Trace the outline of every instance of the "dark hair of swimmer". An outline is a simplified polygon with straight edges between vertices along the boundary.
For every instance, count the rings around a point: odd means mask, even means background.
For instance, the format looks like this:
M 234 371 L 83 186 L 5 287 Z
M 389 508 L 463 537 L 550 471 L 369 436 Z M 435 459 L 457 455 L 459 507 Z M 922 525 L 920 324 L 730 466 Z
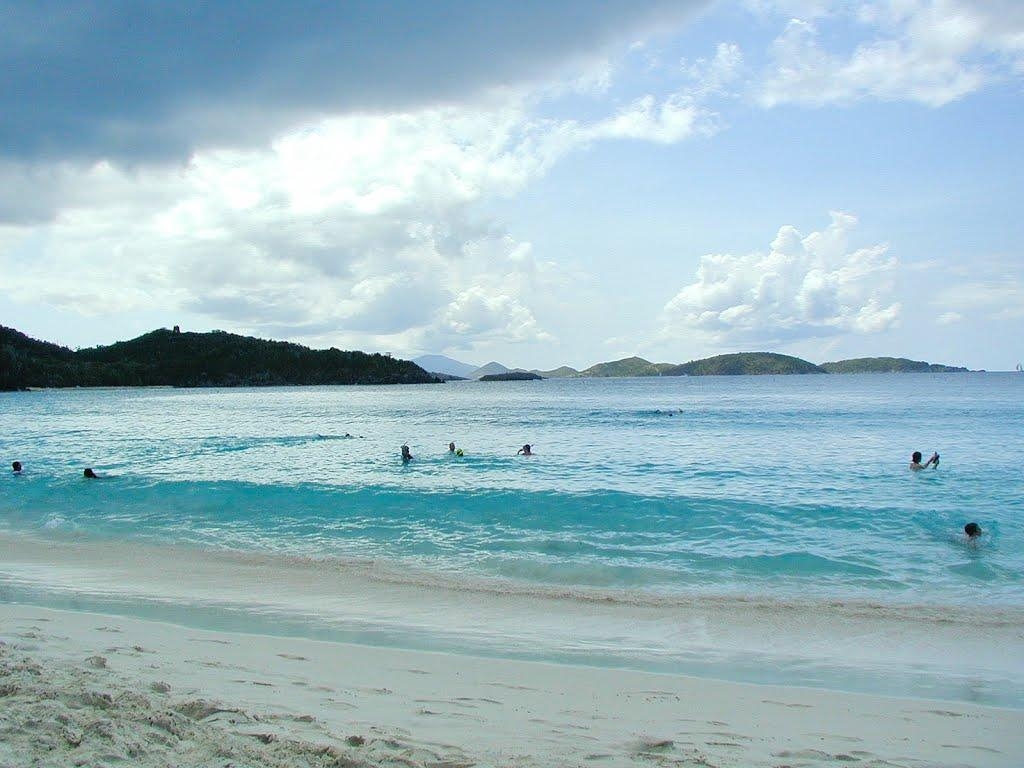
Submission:
M 975 522 L 970 522 L 964 526 L 964 531 L 966 535 L 970 538 L 975 538 L 981 535 L 982 531 L 981 527 Z
M 20 461 L 12 461 L 12 468 L 13 472 L 18 473 L 22 472 L 22 465 Z
M 922 455 L 920 451 L 915 451 L 912 455 L 912 462 L 920 464 L 922 457 Z
M 83 473 L 83 477 L 93 479 L 99 477 L 95 473 L 92 468 L 86 468 Z

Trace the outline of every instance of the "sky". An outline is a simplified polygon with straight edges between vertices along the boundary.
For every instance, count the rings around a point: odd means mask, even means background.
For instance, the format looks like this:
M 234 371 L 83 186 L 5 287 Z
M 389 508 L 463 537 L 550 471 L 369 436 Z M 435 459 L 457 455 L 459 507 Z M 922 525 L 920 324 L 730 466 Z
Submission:
M 773 351 L 820 362 L 866 356 L 895 356 L 989 370 L 1011 370 L 1024 356 L 1024 3 L 1019 0 L 602 0 L 262 2 L 0 1 L 0 324 L 74 348 L 107 344 L 171 325 L 407 357 L 436 352 L 476 365 L 495 360 L 520 368 L 581 367 L 634 355 L 671 364 L 728 352 Z

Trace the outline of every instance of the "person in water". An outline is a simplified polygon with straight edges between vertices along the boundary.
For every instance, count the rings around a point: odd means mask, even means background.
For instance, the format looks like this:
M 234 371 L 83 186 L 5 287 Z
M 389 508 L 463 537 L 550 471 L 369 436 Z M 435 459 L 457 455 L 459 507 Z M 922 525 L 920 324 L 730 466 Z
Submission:
M 532 451 L 530 444 L 524 444 L 522 448 L 517 451 L 517 455 L 532 456 Z
M 915 451 L 912 455 L 910 465 L 910 469 L 916 471 L 925 469 L 930 466 L 934 468 L 938 466 L 940 457 L 938 453 L 934 452 L 930 458 L 923 464 L 921 463 L 922 455 L 920 451 Z
M 449 453 L 454 454 L 456 451 L 456 446 L 454 442 L 455 441 L 453 441 L 449 443 Z
M 12 462 L 12 470 L 14 474 L 21 474 L 23 467 L 20 461 L 16 460 Z
M 974 540 L 981 536 L 983 532 L 982 528 L 976 522 L 969 522 L 964 527 L 964 532 L 968 539 L 969 540 Z
M 89 479 L 98 479 L 98 475 L 94 472 L 92 468 L 85 468 L 83 472 L 83 477 Z
M 407 463 L 413 459 L 413 457 L 407 444 L 403 444 L 401 447 L 401 454 L 403 463 Z

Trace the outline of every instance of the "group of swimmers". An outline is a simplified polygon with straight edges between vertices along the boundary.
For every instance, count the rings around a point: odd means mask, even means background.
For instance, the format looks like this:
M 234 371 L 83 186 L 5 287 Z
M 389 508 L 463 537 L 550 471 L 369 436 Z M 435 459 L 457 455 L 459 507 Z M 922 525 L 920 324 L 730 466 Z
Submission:
M 937 452 L 933 452 L 932 456 L 922 464 L 922 453 L 919 451 L 914 451 L 911 456 L 909 467 L 912 471 L 918 471 L 926 469 L 930 467 L 934 469 L 939 466 L 940 457 Z M 964 532 L 968 540 L 975 541 L 982 535 L 983 529 L 975 522 L 969 522 L 964 527 Z
M 918 471 L 930 468 L 935 469 L 939 466 L 940 456 L 936 451 L 922 464 L 922 453 L 918 451 L 913 451 L 909 467 L 913 471 Z M 976 540 L 983 534 L 983 529 L 975 522 L 969 522 L 964 527 L 964 532 L 967 538 L 972 541 Z M 414 458 L 407 443 L 401 446 L 401 458 L 403 463 L 408 463 Z M 457 448 L 453 440 L 448 446 L 449 454 L 453 456 L 461 457 L 465 454 L 461 448 Z M 518 450 L 516 455 L 530 456 L 534 455 L 530 444 L 525 444 Z M 88 479 L 98 479 L 99 477 L 91 467 L 83 469 L 83 478 Z M 23 464 L 15 459 L 12 463 L 13 474 L 20 475 L 23 471 Z
M 403 463 L 408 463 L 414 458 L 407 443 L 401 446 L 401 458 Z M 464 456 L 464 452 L 461 448 L 457 448 L 455 442 L 453 441 L 449 443 L 448 450 L 450 455 L 458 457 Z M 531 444 L 525 444 L 518 450 L 516 455 L 533 456 Z
M 12 462 L 12 470 L 14 475 L 21 475 L 23 471 L 23 464 L 19 461 L 16 460 Z M 87 479 L 99 479 L 100 476 L 96 474 L 92 468 L 85 468 L 83 471 L 83 477 Z

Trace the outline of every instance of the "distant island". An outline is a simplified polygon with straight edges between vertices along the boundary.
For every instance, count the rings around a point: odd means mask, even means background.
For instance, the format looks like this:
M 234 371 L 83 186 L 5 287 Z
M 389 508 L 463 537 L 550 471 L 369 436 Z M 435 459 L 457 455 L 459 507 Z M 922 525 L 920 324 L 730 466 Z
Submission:
M 915 361 L 905 358 L 879 357 L 859 358 L 823 363 L 820 367 L 829 373 L 901 373 L 910 372 L 914 373 L 923 372 L 927 373 L 946 372 L 967 372 L 967 368 L 933 364 L 921 361 Z
M 536 373 L 525 371 L 509 371 L 504 373 L 488 374 L 482 376 L 477 380 L 486 382 L 491 381 L 517 381 L 540 380 L 544 378 Z
M 316 350 L 292 343 L 264 340 L 219 331 L 192 333 L 160 329 L 128 341 L 74 351 L 52 343 L 36 340 L 14 329 L 0 326 L 0 390 L 8 391 L 32 388 L 112 386 L 167 386 L 184 387 L 434 383 L 440 381 L 413 363 L 386 355 L 334 349 Z
M 668 368 L 661 374 L 668 376 L 741 375 L 773 375 L 822 374 L 827 372 L 820 367 L 800 358 L 774 353 L 736 353 L 715 356 Z

